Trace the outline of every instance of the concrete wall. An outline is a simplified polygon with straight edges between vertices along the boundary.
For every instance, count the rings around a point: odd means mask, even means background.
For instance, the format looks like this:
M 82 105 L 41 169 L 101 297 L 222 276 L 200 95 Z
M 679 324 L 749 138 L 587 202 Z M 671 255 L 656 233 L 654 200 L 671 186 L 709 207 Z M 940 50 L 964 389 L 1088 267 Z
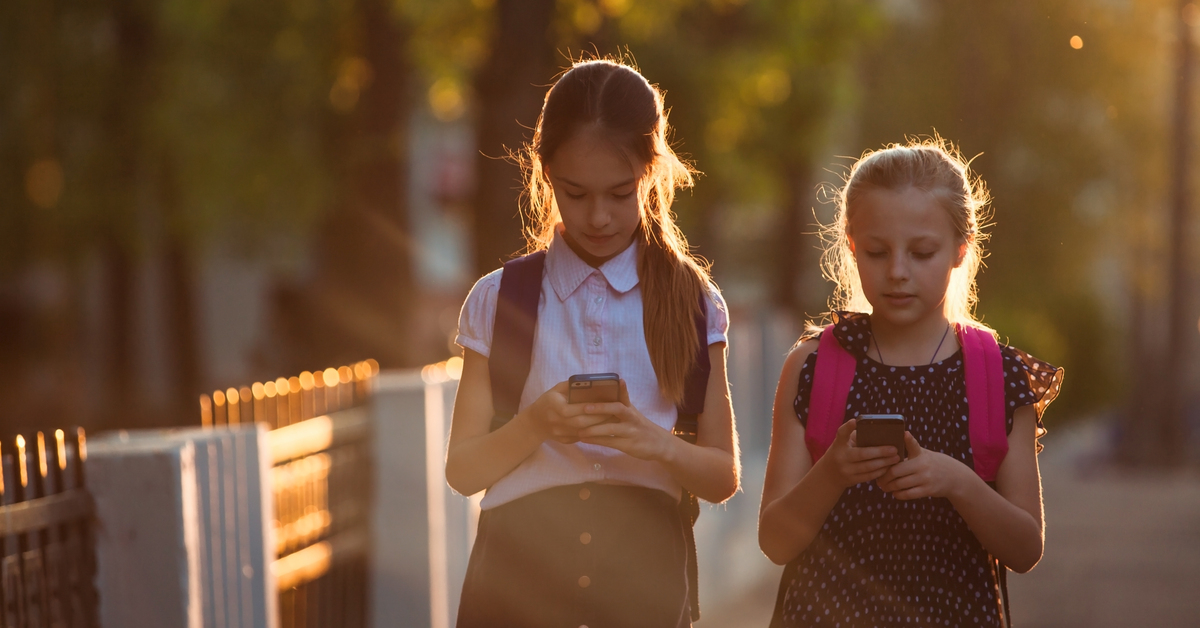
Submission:
M 268 483 L 270 464 L 265 426 L 245 425 L 223 430 L 151 430 L 103 434 L 92 441 L 87 464 L 88 486 L 97 506 L 97 579 L 103 628 L 170 627 L 274 628 L 277 624 L 276 591 L 270 567 L 274 557 L 272 498 Z

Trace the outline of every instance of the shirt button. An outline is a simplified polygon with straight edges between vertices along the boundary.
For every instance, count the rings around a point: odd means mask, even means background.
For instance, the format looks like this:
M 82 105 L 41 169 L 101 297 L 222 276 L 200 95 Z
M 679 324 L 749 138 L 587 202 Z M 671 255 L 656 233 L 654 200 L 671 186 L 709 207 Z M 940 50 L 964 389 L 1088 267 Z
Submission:
M 586 545 L 590 544 L 593 536 L 589 533 L 585 532 L 580 535 L 580 540 L 581 544 Z
M 590 498 L 591 492 L 588 488 L 582 488 L 579 492 L 579 498 L 584 501 L 588 500 Z
M 597 304 L 601 304 L 603 301 L 604 300 L 603 297 L 596 297 L 595 299 L 595 303 Z
M 579 578 L 578 583 L 579 588 L 586 588 L 590 586 L 591 581 L 588 576 L 584 575 Z
M 594 337 L 592 344 L 595 346 L 599 346 L 601 343 L 601 339 L 600 337 L 596 337 L 595 339 Z
M 599 463 L 594 463 L 593 467 L 595 471 L 599 471 L 602 469 L 602 465 Z

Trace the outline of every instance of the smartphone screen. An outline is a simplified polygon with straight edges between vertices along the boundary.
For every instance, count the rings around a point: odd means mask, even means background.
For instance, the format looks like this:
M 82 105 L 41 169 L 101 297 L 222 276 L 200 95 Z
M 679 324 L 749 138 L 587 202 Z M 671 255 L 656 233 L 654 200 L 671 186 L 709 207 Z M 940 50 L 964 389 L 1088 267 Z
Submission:
M 858 447 L 895 446 L 902 459 L 907 457 L 904 439 L 905 427 L 905 419 L 903 415 L 893 414 L 886 415 L 880 414 L 868 414 L 857 417 L 856 430 L 856 442 Z
M 602 403 L 619 401 L 619 375 L 615 373 L 576 374 L 569 378 L 568 403 Z

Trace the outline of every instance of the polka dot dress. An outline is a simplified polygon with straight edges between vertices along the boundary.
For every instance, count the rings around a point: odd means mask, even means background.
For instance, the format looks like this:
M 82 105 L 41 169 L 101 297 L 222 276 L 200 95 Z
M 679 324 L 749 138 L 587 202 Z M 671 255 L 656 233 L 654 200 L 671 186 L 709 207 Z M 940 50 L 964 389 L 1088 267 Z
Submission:
M 947 499 L 934 498 L 900 501 L 881 491 L 873 481 L 848 488 L 828 516 L 816 540 L 784 570 L 779 611 L 783 626 L 1000 626 L 998 572 L 994 562 Z M 860 362 L 848 398 L 847 419 L 866 413 L 893 413 L 905 415 L 908 428 L 923 448 L 941 452 L 972 466 L 967 407 L 961 351 L 943 361 L 925 366 L 887 367 L 868 356 L 871 323 L 865 314 L 841 313 L 835 318 L 834 337 Z M 1042 411 L 1058 394 L 1063 371 L 1012 347 L 1001 345 L 1005 374 L 1008 431 L 1012 429 L 1013 411 L 1022 405 L 1036 405 L 1039 435 L 1044 433 L 1040 418 Z M 802 424 L 806 424 L 816 358 L 814 352 L 803 365 L 794 409 Z

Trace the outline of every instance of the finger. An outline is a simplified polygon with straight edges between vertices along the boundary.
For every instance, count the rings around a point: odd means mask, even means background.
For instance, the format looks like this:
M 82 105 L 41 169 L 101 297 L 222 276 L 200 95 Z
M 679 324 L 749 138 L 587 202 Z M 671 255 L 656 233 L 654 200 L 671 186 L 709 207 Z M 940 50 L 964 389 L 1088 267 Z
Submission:
M 619 419 L 623 418 L 628 415 L 629 406 L 618 402 L 610 402 L 606 403 L 590 403 L 584 405 L 584 409 L 587 414 L 617 417 Z
M 842 424 L 836 432 L 835 441 L 849 442 L 852 434 L 856 428 L 856 419 L 852 418 Z
M 856 447 L 851 450 L 850 455 L 852 459 L 861 461 L 882 458 L 888 458 L 898 456 L 898 452 L 894 446 L 876 446 L 874 447 L 864 447 L 860 448 Z
M 632 405 L 629 397 L 628 390 L 625 380 L 621 379 L 619 381 L 619 402 L 624 405 L 628 406 Z
M 922 498 L 928 496 L 923 486 L 916 487 L 895 491 L 892 493 L 895 498 L 899 500 L 910 500 Z
M 577 431 L 585 429 L 595 425 L 611 422 L 611 416 L 603 414 L 581 414 L 570 418 L 564 423 Z
M 908 458 L 915 458 L 923 451 L 919 444 L 909 431 L 905 430 L 905 442 Z
M 608 439 L 621 438 L 627 436 L 629 432 L 626 427 L 615 423 L 603 423 L 586 428 L 579 431 L 578 435 L 580 439 Z

